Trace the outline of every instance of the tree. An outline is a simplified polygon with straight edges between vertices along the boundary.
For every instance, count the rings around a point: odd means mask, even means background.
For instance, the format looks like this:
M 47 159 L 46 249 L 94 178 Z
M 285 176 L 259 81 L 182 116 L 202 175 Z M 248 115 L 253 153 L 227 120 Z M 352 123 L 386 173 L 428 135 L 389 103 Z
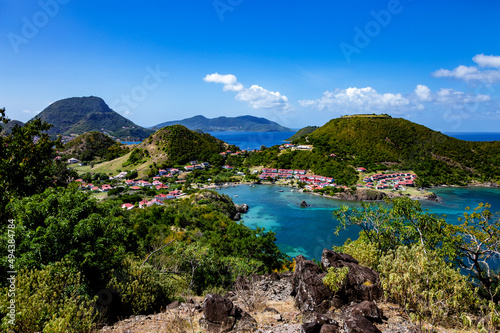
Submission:
M 487 297 L 492 301 L 497 302 L 499 297 L 500 285 L 498 262 L 500 258 L 500 221 L 498 214 L 494 214 L 489 211 L 490 205 L 481 203 L 472 213 L 465 212 L 464 217 L 459 219 L 464 222 L 458 226 L 453 226 L 454 234 L 456 238 L 459 252 L 458 259 L 459 266 L 472 276 L 475 281 L 479 283 Z
M 52 126 L 46 122 L 38 118 L 34 118 L 26 123 L 24 126 L 14 126 L 11 133 L 0 137 L 0 191 L 2 194 L 0 200 L 0 217 L 5 214 L 4 209 L 6 204 L 10 198 L 28 196 L 42 192 L 47 188 L 53 186 L 66 186 L 72 178 L 77 174 L 73 171 L 68 169 L 64 163 L 54 160 L 54 155 L 53 146 L 61 147 L 60 139 L 53 141 L 45 131 L 49 130 Z M 5 115 L 5 110 L 0 108 L 0 121 L 6 124 L 10 121 Z
M 444 218 L 431 214 L 422 210 L 420 202 L 412 200 L 408 198 L 397 198 L 388 202 L 391 206 L 379 204 L 370 204 L 363 202 L 360 209 L 356 208 L 349 209 L 346 205 L 335 211 L 333 215 L 340 223 L 336 230 L 336 234 L 349 227 L 356 226 L 360 227 L 362 232 L 370 243 L 374 243 L 379 251 L 382 253 L 388 250 L 393 250 L 402 245 L 411 245 L 419 242 L 424 247 L 424 251 L 428 249 L 434 251 L 438 251 L 444 256 L 455 259 L 456 249 L 453 245 L 453 239 L 450 235 L 449 231 L 450 225 L 446 222 Z

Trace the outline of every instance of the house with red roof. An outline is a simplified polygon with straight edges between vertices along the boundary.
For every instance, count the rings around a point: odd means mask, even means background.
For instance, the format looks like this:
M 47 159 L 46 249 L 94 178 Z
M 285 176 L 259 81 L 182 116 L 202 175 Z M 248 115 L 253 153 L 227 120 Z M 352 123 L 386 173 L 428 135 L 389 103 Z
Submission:
M 125 203 L 121 205 L 122 210 L 123 209 L 130 210 L 134 208 L 134 205 L 129 203 Z

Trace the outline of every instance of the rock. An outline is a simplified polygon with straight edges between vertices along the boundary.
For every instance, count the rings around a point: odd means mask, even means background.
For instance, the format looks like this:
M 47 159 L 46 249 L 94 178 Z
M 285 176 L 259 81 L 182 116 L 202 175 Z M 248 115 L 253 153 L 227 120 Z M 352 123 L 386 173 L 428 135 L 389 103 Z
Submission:
M 352 315 L 357 315 L 362 316 L 372 321 L 374 321 L 381 322 L 383 317 L 383 311 L 377 307 L 377 305 L 372 301 L 364 301 L 360 303 L 353 306 L 352 305 L 351 311 Z
M 335 325 L 326 324 L 321 327 L 320 333 L 336 333 L 340 332 L 340 327 L 336 325 Z
M 353 315 L 345 318 L 344 325 L 344 329 L 346 333 L 381 333 L 381 331 L 371 322 L 366 318 L 362 316 L 357 316 Z
M 203 311 L 204 317 L 207 321 L 217 323 L 221 322 L 228 317 L 231 312 L 233 308 L 233 303 L 228 299 L 221 296 L 217 294 L 208 294 L 205 299 L 203 303 Z
M 234 330 L 237 332 L 241 332 L 239 331 L 246 332 L 251 331 L 255 328 L 257 327 L 257 322 L 251 315 L 244 311 L 239 308 L 236 308 L 240 310 L 238 315 L 236 313 L 236 318 L 237 322 L 236 326 Z
M 328 304 L 321 304 L 325 302 L 328 303 L 328 300 L 332 297 L 332 293 L 324 284 L 319 276 L 321 272 L 320 268 L 314 263 L 301 255 L 300 255 L 295 258 L 295 264 L 296 262 L 292 283 L 292 294 L 295 298 L 295 303 L 298 308 L 303 311 L 315 311 L 319 308 L 329 308 Z
M 338 253 L 324 248 L 321 263 L 322 268 L 326 271 L 330 267 L 335 267 L 337 268 L 348 267 L 349 269 L 346 282 L 342 289 L 338 293 L 338 297 L 343 300 L 346 304 L 353 302 L 371 301 L 379 299 L 382 295 L 382 291 L 379 286 L 380 283 L 379 274 L 370 268 L 359 265 L 357 261 L 350 255 Z
M 281 313 L 280 315 L 279 313 L 275 315 L 274 318 L 275 320 L 279 322 L 283 320 L 282 315 L 281 317 Z
M 274 272 L 270 274 L 269 279 L 271 281 L 279 281 L 280 279 L 280 275 L 278 273 Z
M 244 213 L 248 212 L 249 206 L 246 204 L 244 204 L 238 205 L 236 203 L 235 208 L 236 208 L 236 212 L 240 213 Z
M 321 326 L 319 323 L 312 322 L 308 323 L 302 324 L 300 331 L 302 333 L 319 333 L 321 329 L 322 324 Z
M 251 330 L 257 326 L 257 323 L 254 318 L 240 308 L 233 305 L 232 301 L 217 294 L 208 294 L 205 299 L 202 306 L 203 312 L 203 317 L 200 321 L 200 325 L 204 326 L 208 332 L 228 332 L 232 330 L 239 331 L 246 331 Z
M 234 215 L 233 220 L 236 221 L 240 221 L 241 219 L 241 214 L 238 212 Z
M 177 308 L 182 304 L 178 301 L 175 301 L 171 303 L 166 306 L 166 310 L 169 310 Z
M 275 308 L 267 307 L 262 311 L 265 312 L 271 312 L 276 314 L 280 314 L 279 313 Z
M 380 191 L 369 189 L 357 189 L 356 192 L 355 197 L 356 195 L 357 200 L 368 201 L 377 201 L 382 200 L 388 195 L 385 193 Z
M 309 205 L 305 202 L 307 201 L 302 201 L 299 206 L 303 208 L 307 208 Z
M 337 332 L 339 328 L 336 321 L 318 313 L 304 313 L 304 321 L 308 321 L 302 325 L 301 332 L 305 332 L 318 333 L 322 330 L 323 326 L 329 325 L 338 329 L 332 332 Z M 325 330 L 329 328 L 327 327 Z

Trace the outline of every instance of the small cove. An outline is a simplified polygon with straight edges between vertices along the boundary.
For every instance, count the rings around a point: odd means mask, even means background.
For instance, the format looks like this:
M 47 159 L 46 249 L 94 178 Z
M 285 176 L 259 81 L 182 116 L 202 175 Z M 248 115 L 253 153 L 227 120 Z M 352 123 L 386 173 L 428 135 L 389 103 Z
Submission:
M 358 229 L 342 231 L 338 237 L 333 234 L 338 223 L 332 217 L 332 211 L 343 205 L 353 207 L 360 206 L 360 202 L 345 201 L 326 198 L 305 193 L 293 192 L 287 187 L 263 185 L 250 186 L 246 185 L 224 188 L 218 191 L 227 195 L 237 204 L 247 203 L 250 208 L 247 214 L 242 215 L 243 223 L 252 228 L 260 227 L 276 233 L 276 244 L 291 257 L 301 254 L 310 259 L 320 259 L 323 248 L 342 245 L 347 238 L 355 239 L 358 237 Z M 500 211 L 500 189 L 496 188 L 472 187 L 441 187 L 432 189 L 440 198 L 440 202 L 422 201 L 422 207 L 437 215 L 446 215 L 446 219 L 452 223 L 457 223 L 458 217 L 464 213 L 466 207 L 475 208 L 481 201 L 490 203 L 492 212 Z M 307 208 L 302 208 L 298 205 L 303 199 L 311 206 Z

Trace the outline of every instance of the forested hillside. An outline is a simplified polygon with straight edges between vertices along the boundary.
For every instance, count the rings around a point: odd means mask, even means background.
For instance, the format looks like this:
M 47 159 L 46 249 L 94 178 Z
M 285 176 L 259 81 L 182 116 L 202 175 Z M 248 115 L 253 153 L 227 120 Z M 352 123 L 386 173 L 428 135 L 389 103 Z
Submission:
M 96 160 L 111 160 L 126 154 L 129 150 L 126 145 L 121 144 L 103 133 L 97 132 L 88 132 L 77 137 L 66 144 L 65 143 L 63 150 L 59 152 L 64 158 L 69 157 L 73 157 L 86 162 Z
M 250 165 L 266 165 L 279 168 L 309 169 L 318 174 L 335 177 L 338 182 L 350 185 L 357 181 L 356 167 L 365 167 L 368 171 L 399 170 L 412 170 L 418 174 L 417 185 L 424 186 L 447 184 L 465 185 L 473 181 L 486 182 L 498 182 L 500 178 L 500 142 L 472 142 L 455 139 L 421 125 L 399 118 L 375 117 L 345 117 L 332 120 L 308 135 L 297 140 L 296 143 L 311 145 L 315 148 L 311 151 L 279 151 L 276 147 L 254 155 L 247 160 Z

